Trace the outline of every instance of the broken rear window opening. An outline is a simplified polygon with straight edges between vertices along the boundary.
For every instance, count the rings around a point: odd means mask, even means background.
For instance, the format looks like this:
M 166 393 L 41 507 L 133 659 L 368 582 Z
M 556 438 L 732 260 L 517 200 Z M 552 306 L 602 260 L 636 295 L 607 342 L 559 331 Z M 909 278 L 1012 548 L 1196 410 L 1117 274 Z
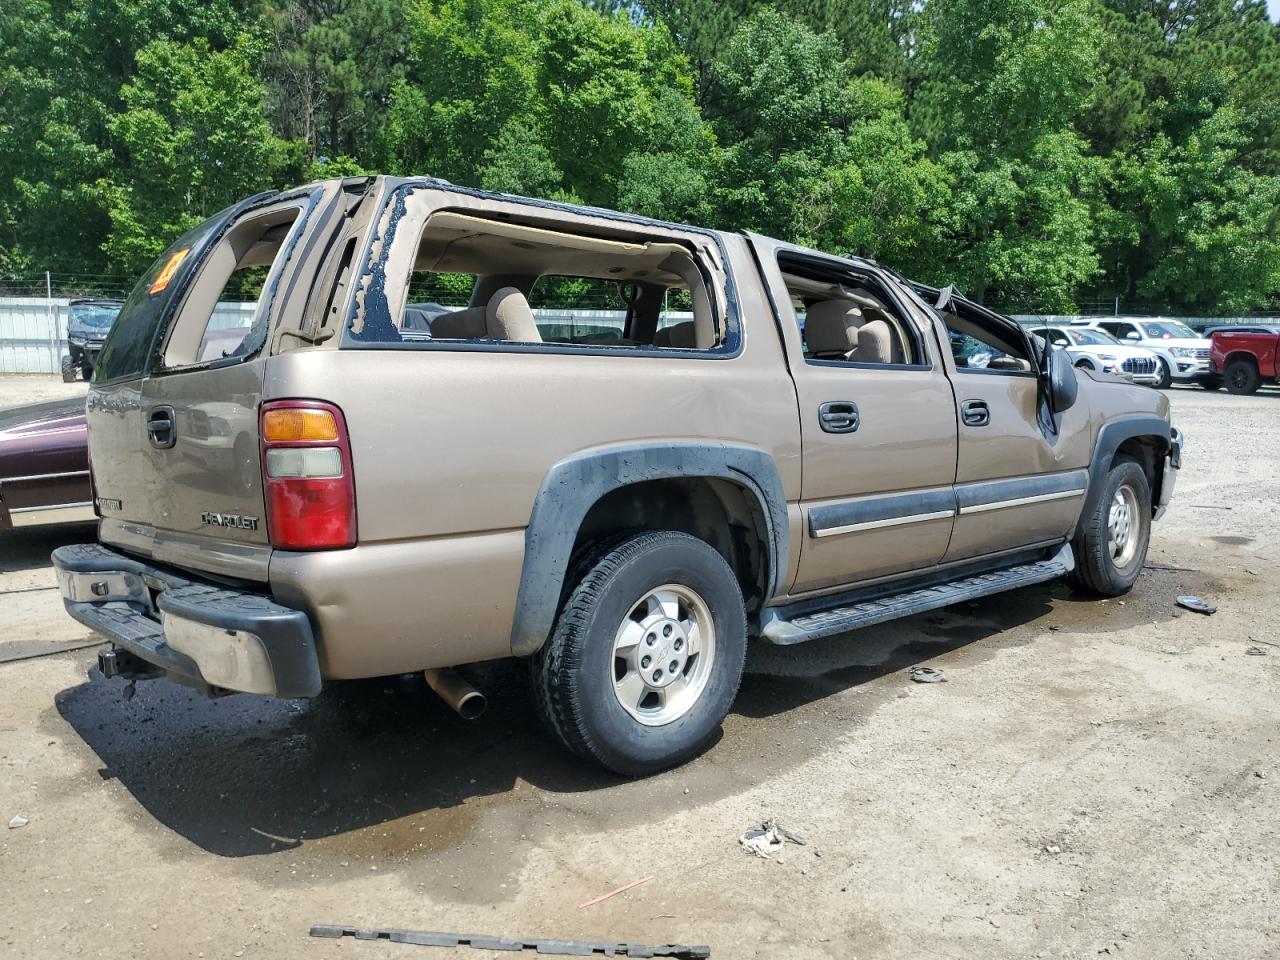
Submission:
M 260 346 L 262 327 L 267 321 L 262 299 L 272 270 L 276 268 L 287 239 L 302 211 L 298 204 L 272 206 L 260 212 L 245 215 L 230 228 L 206 258 L 184 298 L 164 345 L 163 366 L 170 369 L 234 359 L 245 359 Z
M 228 208 L 184 234 L 152 264 L 128 296 L 106 340 L 95 369 L 94 382 L 133 378 L 194 365 L 237 362 L 255 354 L 264 341 L 267 310 L 259 309 L 271 295 L 298 229 L 321 195 L 314 191 L 287 195 L 259 194 Z
M 643 234 L 644 224 L 636 224 L 637 235 L 622 237 L 592 236 L 582 224 L 558 220 L 538 225 L 486 218 L 467 211 L 444 209 L 427 217 L 413 254 L 405 290 L 386 287 L 376 264 L 362 305 L 353 315 L 346 344 L 457 349 L 543 350 L 572 353 L 605 351 L 614 356 L 676 351 L 713 355 L 736 351 L 735 337 L 707 279 L 707 268 L 691 248 L 675 237 Z M 380 256 L 395 260 L 396 252 L 385 253 L 397 240 L 389 236 Z M 373 301 L 388 302 L 388 314 L 368 309 Z

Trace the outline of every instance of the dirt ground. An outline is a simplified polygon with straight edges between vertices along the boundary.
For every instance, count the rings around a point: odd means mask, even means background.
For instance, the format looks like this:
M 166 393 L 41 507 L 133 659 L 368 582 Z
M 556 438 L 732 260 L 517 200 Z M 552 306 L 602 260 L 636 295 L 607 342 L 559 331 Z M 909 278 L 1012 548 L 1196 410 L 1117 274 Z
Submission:
M 566 757 L 538 727 L 517 668 L 501 664 L 486 672 L 491 712 L 471 724 L 454 717 L 420 682 L 392 681 L 347 686 L 308 702 L 270 702 L 242 695 L 209 702 L 162 682 L 144 683 L 125 701 L 122 681 L 86 681 L 93 648 L 0 664 L 0 955 L 22 957 L 478 958 L 496 953 L 307 937 L 313 923 L 711 946 L 714 958 L 1259 958 L 1280 956 L 1280 625 L 1276 601 L 1280 584 L 1280 392 L 1245 398 L 1173 389 L 1174 420 L 1190 438 L 1174 504 L 1155 530 L 1148 568 L 1129 598 L 1102 603 L 1075 597 L 1062 585 L 1035 587 L 792 650 L 757 647 L 721 742 L 690 765 L 641 782 L 620 781 Z M 83 526 L 0 539 L 0 658 L 90 640 L 62 611 L 46 559 L 53 546 L 93 535 Z M 774 863 L 744 855 L 738 835 L 769 816 L 809 839 Z M 1174 608 L 1183 592 L 1212 597 L 1221 609 L 1208 618 Z M 920 662 L 944 669 L 949 683 L 914 686 L 905 671 Z M 643 885 L 585 910 L 578 904 L 641 877 Z M 2 827 L 16 814 L 31 821 L 17 830 Z

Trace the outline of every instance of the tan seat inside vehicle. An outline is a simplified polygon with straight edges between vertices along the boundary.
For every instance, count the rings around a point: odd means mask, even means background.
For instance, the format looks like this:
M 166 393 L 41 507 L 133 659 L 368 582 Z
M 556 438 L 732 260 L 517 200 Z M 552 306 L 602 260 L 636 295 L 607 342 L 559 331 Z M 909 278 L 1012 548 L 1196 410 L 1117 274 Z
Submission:
M 858 331 L 865 321 L 859 306 L 849 300 L 834 299 L 816 302 L 807 308 L 805 324 L 805 337 L 809 358 L 828 360 L 849 360 L 859 346 Z
M 696 326 L 694 321 L 686 321 L 657 330 L 653 338 L 653 345 L 659 347 L 687 349 L 694 349 L 696 345 Z
M 517 288 L 508 286 L 500 289 L 493 294 L 485 309 L 485 325 L 488 338 L 501 341 L 541 343 L 542 339 L 527 299 Z
M 849 358 L 856 362 L 884 364 L 902 361 L 894 359 L 895 349 L 901 356 L 901 347 L 895 343 L 896 338 L 893 330 L 888 323 L 882 320 L 873 320 L 862 325 L 857 332 L 858 345 Z
M 434 339 L 489 339 L 513 342 L 544 342 L 526 297 L 515 287 L 507 286 L 496 291 L 484 306 L 470 307 L 437 316 L 431 323 L 431 334 Z
M 436 339 L 478 339 L 486 336 L 486 319 L 487 307 L 471 307 L 440 315 L 432 319 L 430 327 L 431 336 Z

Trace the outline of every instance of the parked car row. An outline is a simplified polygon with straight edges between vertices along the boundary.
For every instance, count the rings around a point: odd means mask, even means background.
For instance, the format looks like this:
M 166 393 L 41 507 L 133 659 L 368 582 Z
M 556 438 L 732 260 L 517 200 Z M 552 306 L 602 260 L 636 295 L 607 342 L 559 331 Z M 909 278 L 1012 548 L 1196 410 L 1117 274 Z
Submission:
M 1032 331 L 1071 353 L 1077 367 L 1117 374 L 1136 382 L 1164 389 L 1175 383 L 1197 383 L 1209 389 L 1218 389 L 1222 379 L 1210 366 L 1210 341 L 1179 321 L 1162 318 L 1114 318 L 1083 318 L 1071 323 L 1047 324 L 1030 324 Z

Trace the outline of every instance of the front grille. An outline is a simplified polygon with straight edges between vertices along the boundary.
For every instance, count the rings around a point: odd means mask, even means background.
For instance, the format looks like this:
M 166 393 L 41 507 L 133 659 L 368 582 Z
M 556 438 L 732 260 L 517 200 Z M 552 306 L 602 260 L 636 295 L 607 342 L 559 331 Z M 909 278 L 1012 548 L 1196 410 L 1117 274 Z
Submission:
M 1194 348 L 1194 352 L 1193 355 L 1196 360 L 1209 360 L 1210 352 L 1209 348 Z
M 1122 368 L 1126 373 L 1138 375 L 1147 374 L 1153 374 L 1155 371 L 1155 360 L 1150 358 L 1132 358 L 1123 361 Z

